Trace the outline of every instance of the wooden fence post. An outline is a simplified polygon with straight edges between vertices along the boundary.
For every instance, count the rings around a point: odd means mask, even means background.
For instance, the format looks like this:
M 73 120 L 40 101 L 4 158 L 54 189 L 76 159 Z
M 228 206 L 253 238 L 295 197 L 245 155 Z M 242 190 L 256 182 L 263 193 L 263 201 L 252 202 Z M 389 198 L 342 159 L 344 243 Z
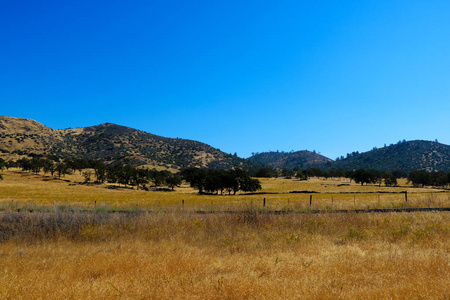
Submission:
M 264 198 L 263 203 L 263 207 L 267 206 L 266 205 L 266 198 Z
M 312 201 L 312 195 L 310 195 L 310 207 L 311 209 Z
M 403 192 L 405 193 L 405 202 L 409 202 L 408 201 L 407 191 Z

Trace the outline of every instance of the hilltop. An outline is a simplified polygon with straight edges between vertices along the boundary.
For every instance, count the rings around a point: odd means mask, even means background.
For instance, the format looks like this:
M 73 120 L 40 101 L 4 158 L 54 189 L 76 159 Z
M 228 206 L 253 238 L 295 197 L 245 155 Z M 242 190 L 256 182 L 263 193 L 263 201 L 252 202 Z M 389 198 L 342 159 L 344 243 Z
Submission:
M 84 157 L 90 159 L 99 159 L 109 162 L 116 161 L 138 165 L 143 165 L 166 168 L 195 167 L 229 168 L 233 166 L 244 166 L 249 163 L 245 160 L 223 152 L 204 143 L 185 139 L 163 137 L 135 129 L 110 123 L 81 128 L 58 130 L 52 129 L 36 121 L 28 119 L 0 116 L 0 153 L 3 158 L 10 159 L 16 159 L 23 156 L 44 156 L 62 158 Z
M 309 168 L 323 165 L 327 163 L 332 162 L 332 160 L 326 157 L 311 151 L 305 150 L 300 151 L 292 152 L 282 152 L 276 151 L 257 153 L 247 159 L 253 163 L 270 166 L 276 168 L 289 168 L 291 169 L 296 167 L 303 168 Z
M 335 169 L 340 168 L 350 170 L 362 168 L 367 169 L 374 169 L 387 171 L 400 170 L 407 172 L 423 169 L 430 171 L 437 170 L 450 171 L 450 146 L 436 142 L 420 140 L 415 140 L 411 141 L 405 141 L 380 148 L 375 148 L 370 151 L 362 153 L 355 152 L 344 158 L 322 166 L 323 169 Z
M 407 172 L 424 169 L 430 171 L 437 170 L 450 171 L 450 146 L 436 142 L 420 140 L 415 140 L 411 141 L 405 141 L 380 148 L 375 148 L 369 151 L 361 153 L 355 152 L 348 154 L 346 158 L 342 157 L 334 161 L 314 152 L 307 151 L 287 152 L 268 152 L 256 153 L 248 159 L 252 163 L 279 168 L 291 168 L 298 167 L 304 169 L 316 167 L 324 170 L 339 169 L 349 170 L 362 169 L 373 169 L 387 171 L 401 170 Z

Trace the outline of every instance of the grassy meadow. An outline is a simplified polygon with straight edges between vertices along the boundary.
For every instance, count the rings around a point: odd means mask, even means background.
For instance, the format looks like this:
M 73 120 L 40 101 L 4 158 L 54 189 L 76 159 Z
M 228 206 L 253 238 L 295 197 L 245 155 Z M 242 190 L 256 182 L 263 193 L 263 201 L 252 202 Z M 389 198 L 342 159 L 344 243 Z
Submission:
M 448 212 L 315 214 L 308 213 L 310 195 L 314 195 L 311 209 L 335 209 L 346 208 L 450 206 L 448 192 L 435 189 L 415 189 L 400 180 L 400 187 L 359 186 L 344 179 L 312 179 L 308 182 L 289 179 L 263 179 L 261 194 L 227 196 L 223 195 L 199 195 L 187 186 L 178 187 L 175 192 L 139 191 L 125 188 L 109 189 L 104 185 L 81 186 L 82 176 L 69 174 L 62 180 L 10 170 L 2 172 L 4 179 L 0 184 L 0 299 L 306 299 L 449 299 L 450 265 L 450 216 Z M 265 211 L 287 209 L 307 213 L 279 215 L 264 213 Z M 111 208 L 134 211 L 152 210 L 152 213 L 106 213 Z M 197 214 L 194 210 L 213 210 L 215 214 Z M 24 211 L 18 212 L 16 208 L 35 208 L 34 212 Z M 317 193 L 289 193 L 292 191 L 308 191 Z M 408 203 L 405 198 L 401 191 L 408 191 Z M 240 210 L 235 215 L 225 210 Z M 266 207 L 261 206 L 266 197 Z
M 179 210 L 184 199 L 184 210 L 246 210 L 250 207 L 262 209 L 263 199 L 266 198 L 266 210 L 344 209 L 384 208 L 403 207 L 450 207 L 450 191 L 441 189 L 415 188 L 407 184 L 405 179 L 399 179 L 399 187 L 388 187 L 375 185 L 363 186 L 354 183 L 345 178 L 329 179 L 312 178 L 306 182 L 293 179 L 275 178 L 261 179 L 262 190 L 258 193 L 249 194 L 241 193 L 234 195 L 198 195 L 197 191 L 185 184 L 171 192 L 151 191 L 138 190 L 115 185 L 90 185 L 80 184 L 85 179 L 78 173 L 56 179 L 42 174 L 35 175 L 17 170 L 4 171 L 4 180 L 0 182 L 0 208 L 13 205 L 15 208 L 41 206 L 51 207 L 55 206 L 68 207 L 98 208 L 102 207 L 114 209 Z M 408 202 L 405 202 L 404 190 L 408 192 Z M 312 203 L 310 207 L 310 198 L 312 194 Z

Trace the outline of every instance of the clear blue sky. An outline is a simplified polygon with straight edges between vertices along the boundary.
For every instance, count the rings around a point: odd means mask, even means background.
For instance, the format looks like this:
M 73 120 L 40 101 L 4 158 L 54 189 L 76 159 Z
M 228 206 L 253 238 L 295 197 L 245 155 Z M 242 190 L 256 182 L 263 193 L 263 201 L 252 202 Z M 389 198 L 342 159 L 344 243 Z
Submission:
M 14 0 L 0 3 L 0 115 L 34 119 L 54 129 L 81 127 L 110 122 L 135 128 L 166 137 L 178 137 L 202 141 L 226 152 L 248 157 L 251 153 L 272 150 L 314 150 L 333 159 L 352 151 L 365 151 L 404 139 L 438 140 L 450 145 L 450 1 L 383 1 L 210 1 L 94 1 L 32 1 Z

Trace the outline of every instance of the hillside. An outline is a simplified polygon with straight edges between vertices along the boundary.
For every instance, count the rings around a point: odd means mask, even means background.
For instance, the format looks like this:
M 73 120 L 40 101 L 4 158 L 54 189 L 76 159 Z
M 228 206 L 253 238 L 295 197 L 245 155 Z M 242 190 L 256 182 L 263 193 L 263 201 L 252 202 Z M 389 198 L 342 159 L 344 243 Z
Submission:
M 363 168 L 368 169 L 373 169 L 389 171 L 398 170 L 402 170 L 408 172 L 414 170 L 425 169 L 430 171 L 435 170 L 439 170 L 450 171 L 450 146 L 436 142 L 417 140 L 409 141 L 400 142 L 396 144 L 354 155 L 345 159 L 336 161 L 321 167 L 325 169 L 335 169 L 340 168 L 348 170 Z
M 277 168 L 307 168 L 318 167 L 326 170 L 339 168 L 350 170 L 362 168 L 384 170 L 388 171 L 399 170 L 408 171 L 421 169 L 450 171 L 450 146 L 435 142 L 419 140 L 402 142 L 392 145 L 362 153 L 355 152 L 344 159 L 334 161 L 319 154 L 305 150 L 294 152 L 265 152 L 256 154 L 246 160 L 223 152 L 204 143 L 183 139 L 162 137 L 132 128 L 109 123 L 83 128 L 59 130 L 52 129 L 36 121 L 28 119 L 0 116 L 0 156 L 6 160 L 35 155 L 60 158 L 84 157 L 91 159 L 99 159 L 109 162 L 116 161 L 135 165 L 162 168 L 177 168 L 194 166 L 198 167 L 229 168 L 233 166 L 246 167 L 254 165 L 265 165 Z
M 108 162 L 115 161 L 137 165 L 144 165 L 157 167 L 176 168 L 192 166 L 202 167 L 229 168 L 233 166 L 244 166 L 249 163 L 242 159 L 223 152 L 206 144 L 192 140 L 168 138 L 155 135 L 142 131 L 127 127 L 109 123 L 83 128 L 59 130 L 52 129 L 30 119 L 7 117 L 0 117 L 0 155 L 7 159 L 16 159 L 23 156 L 36 155 L 50 156 L 62 158 L 75 157 L 85 157 L 91 159 L 101 159 Z
M 305 150 L 301 151 L 293 152 L 268 152 L 258 153 L 251 156 L 248 160 L 253 163 L 270 166 L 277 168 L 289 168 L 291 169 L 296 167 L 303 168 L 308 168 L 315 167 L 319 165 L 323 165 L 332 161 L 332 160 L 326 157 L 316 153 Z

